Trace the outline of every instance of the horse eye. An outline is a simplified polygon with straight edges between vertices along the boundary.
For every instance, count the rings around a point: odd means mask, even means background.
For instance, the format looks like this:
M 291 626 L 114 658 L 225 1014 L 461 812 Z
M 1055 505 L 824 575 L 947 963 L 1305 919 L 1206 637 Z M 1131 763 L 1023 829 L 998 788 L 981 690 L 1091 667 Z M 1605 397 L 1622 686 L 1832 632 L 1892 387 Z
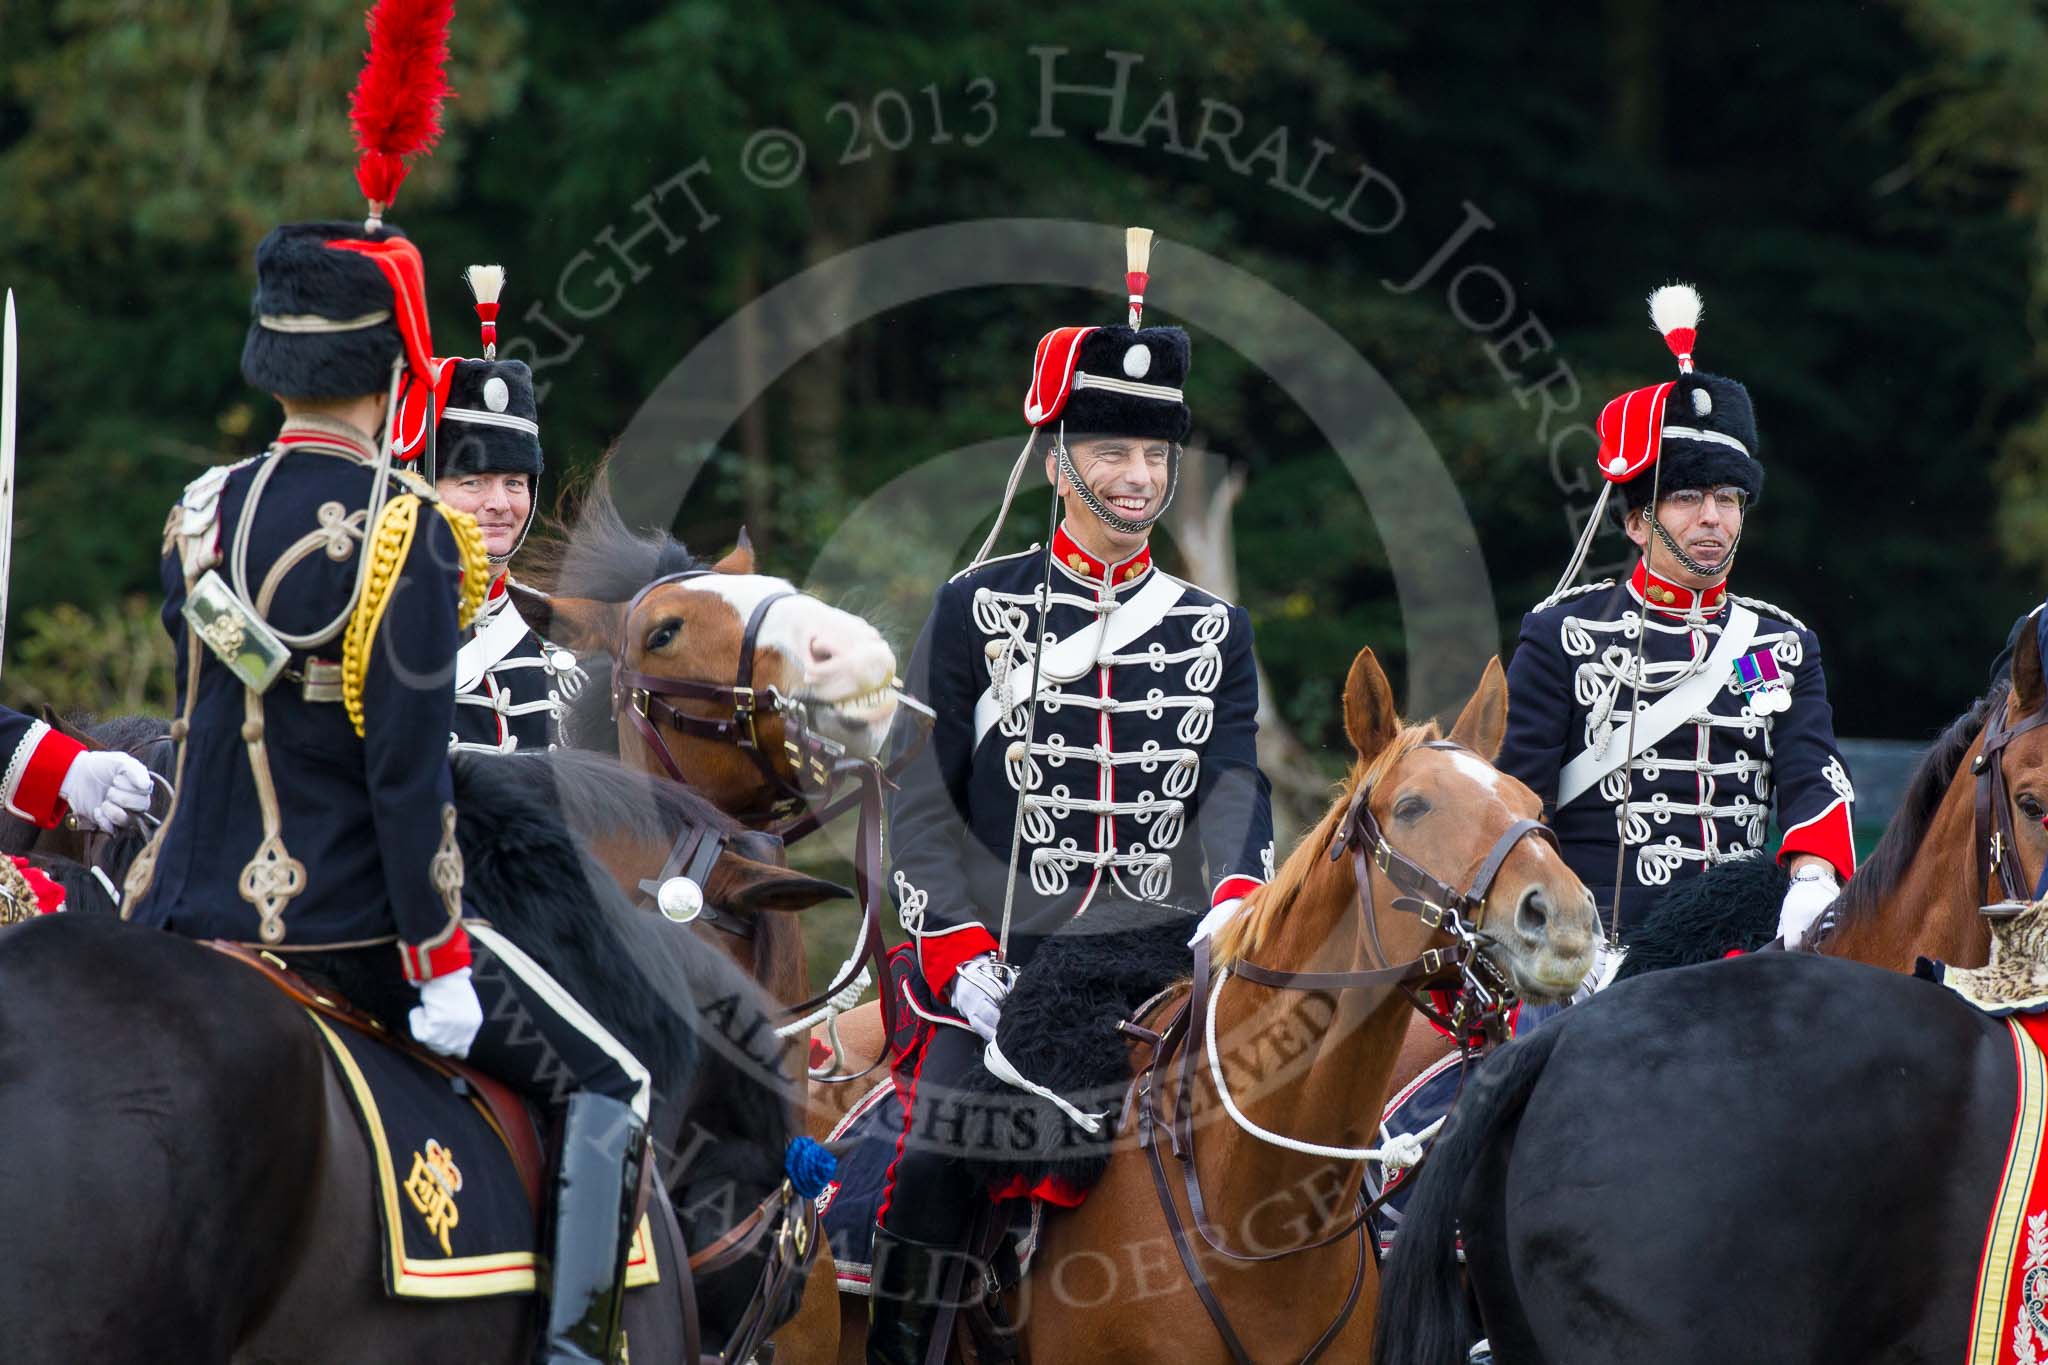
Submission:
M 650 650 L 662 650 L 674 641 L 680 629 L 680 622 L 666 621 L 657 626 L 647 637 L 646 648 Z
M 2030 795 L 2019 798 L 2018 803 L 2020 809 L 2027 818 L 2038 820 L 2044 818 L 2044 809 L 2040 802 Z
M 1412 821 L 1420 818 L 1430 812 L 1430 803 L 1422 797 L 1413 795 L 1402 798 L 1396 805 L 1393 814 L 1397 820 Z

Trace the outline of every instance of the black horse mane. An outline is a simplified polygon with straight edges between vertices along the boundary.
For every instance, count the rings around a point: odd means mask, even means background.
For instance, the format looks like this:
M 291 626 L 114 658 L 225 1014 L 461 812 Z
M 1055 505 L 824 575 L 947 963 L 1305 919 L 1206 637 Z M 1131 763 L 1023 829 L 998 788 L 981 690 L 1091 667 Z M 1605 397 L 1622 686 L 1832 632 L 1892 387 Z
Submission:
M 607 479 L 601 472 L 580 502 L 573 524 L 565 517 L 549 518 L 547 538 L 533 544 L 522 567 L 550 593 L 609 602 L 627 602 L 654 579 L 677 573 L 713 567 L 711 561 L 697 555 L 665 529 L 636 530 L 627 524 L 618 508 Z
M 634 907 L 571 833 L 572 828 L 616 828 L 646 813 L 633 811 L 633 798 L 655 796 L 660 810 L 731 828 L 733 823 L 687 789 L 622 770 L 614 759 L 570 750 L 531 754 L 457 756 L 454 764 L 465 870 L 465 898 L 540 962 L 650 1069 L 660 1098 L 695 1110 L 694 1096 L 713 1095 L 720 1129 L 758 1148 L 776 1167 L 792 1132 L 780 1075 L 747 1074 L 746 1049 L 733 1040 L 748 1039 L 763 1069 L 779 1071 L 773 1032 L 778 1008 L 730 958 L 686 928 Z M 711 1027 L 731 1036 L 730 1045 L 706 1034 Z M 615 822 L 607 826 L 585 824 L 594 817 Z
M 1954 720 L 1934 742 L 1905 785 L 1898 808 L 1872 853 L 1859 865 L 1835 906 L 1838 923 L 1847 924 L 1875 911 L 1876 907 L 1896 889 L 1916 855 L 1938 810 L 1970 748 L 1983 731 L 1995 708 L 2004 706 L 2010 690 L 2009 682 L 1999 682 Z

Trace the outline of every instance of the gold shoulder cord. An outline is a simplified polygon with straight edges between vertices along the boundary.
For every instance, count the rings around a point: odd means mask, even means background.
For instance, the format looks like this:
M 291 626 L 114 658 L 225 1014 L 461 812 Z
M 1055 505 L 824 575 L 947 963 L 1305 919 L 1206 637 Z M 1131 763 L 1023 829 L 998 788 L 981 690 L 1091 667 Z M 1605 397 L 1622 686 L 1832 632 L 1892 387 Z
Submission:
M 364 589 L 354 606 L 343 635 L 342 698 L 347 716 L 358 738 L 365 734 L 364 692 L 375 635 L 416 532 L 420 498 L 410 493 L 389 498 L 364 549 L 369 558 Z
M 343 639 L 342 696 L 345 711 L 357 736 L 365 733 L 364 693 L 375 637 L 402 566 L 415 538 L 422 498 L 408 492 L 389 499 L 365 549 L 370 558 L 364 592 L 352 611 Z M 457 608 L 459 629 L 466 629 L 481 606 L 490 581 L 490 565 L 481 532 L 471 514 L 453 510 L 436 500 L 431 503 L 450 527 L 461 559 L 461 576 Z
M 492 576 L 488 553 L 480 530 L 472 514 L 455 510 L 437 500 L 435 506 L 449 526 L 461 556 L 461 583 L 458 604 L 458 628 L 466 630 L 481 607 Z

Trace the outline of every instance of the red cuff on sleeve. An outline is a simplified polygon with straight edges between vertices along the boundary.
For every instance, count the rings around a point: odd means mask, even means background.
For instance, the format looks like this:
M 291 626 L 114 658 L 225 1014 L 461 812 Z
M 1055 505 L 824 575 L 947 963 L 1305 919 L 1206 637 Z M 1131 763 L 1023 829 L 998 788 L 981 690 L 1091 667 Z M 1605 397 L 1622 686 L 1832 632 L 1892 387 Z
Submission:
M 1242 898 L 1265 883 L 1258 879 L 1241 874 L 1224 879 L 1215 889 L 1211 902 L 1212 908 L 1234 898 Z
M 954 976 L 963 963 L 985 953 L 996 953 L 999 949 L 998 940 L 983 926 L 975 922 L 944 933 L 918 936 L 917 943 L 919 964 L 931 991 L 943 1000 Z
M 416 985 L 471 965 L 472 955 L 471 944 L 465 929 L 457 922 L 448 936 L 430 945 L 415 945 L 402 942 L 398 945 L 408 981 Z
M 6 794 L 6 804 L 12 812 L 45 828 L 54 828 L 68 811 L 59 794 L 62 783 L 72 763 L 84 749 L 78 742 L 52 729 L 40 727 L 23 741 L 35 740 L 35 747 L 21 768 L 13 786 Z
M 1776 859 L 1781 865 L 1794 855 L 1805 854 L 1818 856 L 1830 864 L 1845 883 L 1852 875 L 1856 866 L 1852 821 L 1848 801 L 1838 798 L 1818 815 L 1787 830 Z

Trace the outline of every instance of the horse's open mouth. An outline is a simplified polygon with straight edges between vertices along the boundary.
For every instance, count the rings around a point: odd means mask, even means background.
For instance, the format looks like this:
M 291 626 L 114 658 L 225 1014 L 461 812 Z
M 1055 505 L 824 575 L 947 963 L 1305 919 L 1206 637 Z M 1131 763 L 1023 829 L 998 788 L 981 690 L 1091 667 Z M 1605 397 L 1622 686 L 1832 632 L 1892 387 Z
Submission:
M 1562 954 L 1547 946 L 1533 952 L 1524 946 L 1483 934 L 1485 955 L 1512 978 L 1517 995 L 1528 1003 L 1542 1005 L 1562 1003 L 1571 997 L 1594 967 L 1594 958 L 1590 943 L 1584 953 Z
M 860 757 L 873 757 L 897 709 L 899 693 L 894 679 L 866 691 L 840 699 L 805 698 L 806 705 L 822 731 L 854 748 Z

